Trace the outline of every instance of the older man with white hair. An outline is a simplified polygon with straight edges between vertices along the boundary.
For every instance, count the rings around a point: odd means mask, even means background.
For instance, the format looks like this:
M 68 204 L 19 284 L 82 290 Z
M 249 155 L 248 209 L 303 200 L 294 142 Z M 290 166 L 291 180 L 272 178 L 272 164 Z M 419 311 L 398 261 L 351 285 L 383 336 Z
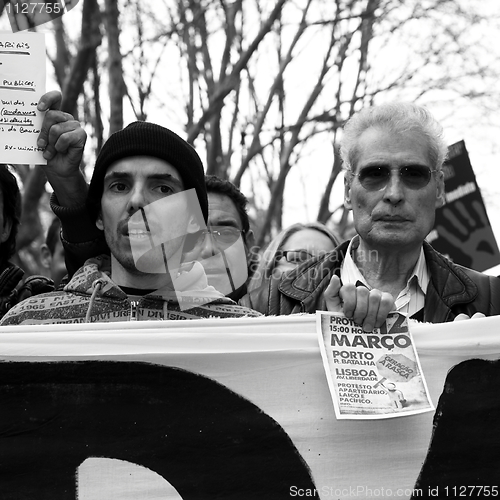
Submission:
M 425 108 L 409 103 L 391 103 L 361 110 L 348 121 L 344 129 L 341 150 L 345 171 L 344 205 L 352 212 L 357 235 L 324 257 L 312 259 L 279 281 L 273 279 L 267 288 L 254 291 L 248 303 L 254 308 L 267 314 L 288 314 L 296 312 L 312 312 L 318 309 L 332 309 L 339 300 L 338 293 L 341 283 L 344 291 L 356 287 L 358 299 L 345 314 L 364 324 L 366 331 L 380 321 L 380 311 L 395 299 L 395 309 L 417 320 L 438 323 L 475 315 L 495 315 L 500 313 L 500 280 L 452 263 L 424 240 L 434 226 L 435 210 L 445 204 L 443 166 L 447 150 L 440 125 Z

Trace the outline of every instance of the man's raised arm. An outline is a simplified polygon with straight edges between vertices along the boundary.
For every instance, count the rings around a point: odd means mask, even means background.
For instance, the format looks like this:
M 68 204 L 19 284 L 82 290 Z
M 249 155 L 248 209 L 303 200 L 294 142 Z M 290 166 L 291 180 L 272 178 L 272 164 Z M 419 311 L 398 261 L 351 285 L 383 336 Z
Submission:
M 87 138 L 87 134 L 78 121 L 70 114 L 59 110 L 63 95 L 58 91 L 51 91 L 42 96 L 38 104 L 38 110 L 46 112 L 38 139 L 38 146 L 45 149 L 43 155 L 47 161 L 47 165 L 43 167 L 49 182 L 54 190 L 54 194 L 51 199 L 51 208 L 61 221 L 62 229 L 62 240 L 65 250 L 65 258 L 67 270 L 70 277 L 88 258 L 105 252 L 107 248 L 101 231 L 98 230 L 86 211 L 86 202 L 88 187 L 80 167 Z

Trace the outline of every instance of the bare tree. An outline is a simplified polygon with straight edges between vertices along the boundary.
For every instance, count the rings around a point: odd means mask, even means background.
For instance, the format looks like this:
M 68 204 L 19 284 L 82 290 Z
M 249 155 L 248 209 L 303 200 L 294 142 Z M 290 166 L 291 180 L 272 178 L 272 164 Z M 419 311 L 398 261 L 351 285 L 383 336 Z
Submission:
M 208 172 L 229 178 L 249 194 L 261 245 L 283 226 L 282 214 L 292 191 L 287 179 L 321 149 L 326 154 L 315 161 L 329 166 L 320 177 L 315 174 L 317 219 L 328 223 L 333 213 L 342 212 L 342 200 L 332 200 L 332 191 L 341 171 L 338 149 L 342 125 L 359 108 L 381 100 L 400 98 L 432 103 L 444 98 L 476 103 L 497 111 L 500 103 L 498 86 L 500 49 L 482 35 L 496 26 L 500 20 L 499 7 L 487 13 L 481 0 L 323 0 L 157 0 L 149 2 L 138 0 L 101 0 L 106 17 L 107 50 L 95 50 L 100 45 L 102 24 L 98 0 L 83 0 L 81 34 L 68 31 L 63 18 L 53 24 L 57 53 L 52 56 L 55 74 L 68 98 L 64 109 L 82 113 L 90 121 L 97 148 L 101 144 L 108 124 L 110 132 L 121 126 L 123 118 L 151 119 L 182 132 L 204 157 Z M 347 214 L 339 214 L 340 233 L 349 230 Z M 123 96 L 128 98 L 122 109 Z
M 109 132 L 110 134 L 123 128 L 123 104 L 124 86 L 123 77 L 122 58 L 120 50 L 119 34 L 120 34 L 118 0 L 105 0 L 105 22 L 107 38 L 108 52 L 107 56 L 108 64 L 108 91 L 110 103 L 110 107 Z

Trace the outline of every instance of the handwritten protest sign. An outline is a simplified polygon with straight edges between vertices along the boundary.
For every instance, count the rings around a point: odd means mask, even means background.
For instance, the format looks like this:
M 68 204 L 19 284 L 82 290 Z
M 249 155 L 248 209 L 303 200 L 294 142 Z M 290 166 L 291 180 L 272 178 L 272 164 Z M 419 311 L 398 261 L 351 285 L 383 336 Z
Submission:
M 42 155 L 42 150 L 38 148 L 36 144 L 44 116 L 36 110 L 39 98 L 45 93 L 45 44 L 44 35 L 40 33 L 24 33 L 20 34 L 0 33 L 0 162 L 16 164 L 47 164 Z
M 432 410 L 433 408 L 408 328 L 406 317 L 397 313 L 389 315 L 385 324 L 380 328 L 368 333 L 342 314 L 317 312 L 317 327 L 321 351 L 337 419 L 368 419 L 385 418 L 416 414 Z

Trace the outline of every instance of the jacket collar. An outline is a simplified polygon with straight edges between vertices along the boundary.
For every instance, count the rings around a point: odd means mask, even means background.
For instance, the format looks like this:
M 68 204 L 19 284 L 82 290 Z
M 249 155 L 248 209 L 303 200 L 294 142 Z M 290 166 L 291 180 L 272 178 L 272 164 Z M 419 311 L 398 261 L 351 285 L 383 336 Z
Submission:
M 346 254 L 349 244 L 349 240 L 344 242 L 331 252 L 324 256 L 308 260 L 281 280 L 279 287 L 281 293 L 295 300 L 302 302 L 310 300 L 312 295 L 322 294 L 328 284 L 333 273 L 340 275 L 340 266 Z M 478 289 L 475 283 L 458 267 L 454 265 L 433 249 L 431 245 L 424 241 L 423 248 L 429 272 L 430 279 L 428 291 L 432 290 L 431 295 L 435 301 L 435 293 L 447 307 L 460 303 L 468 303 L 474 301 L 478 294 Z
M 423 246 L 430 276 L 430 280 L 437 294 L 448 307 L 460 303 L 469 303 L 475 300 L 478 294 L 478 288 L 474 281 L 458 266 L 456 266 L 439 253 L 428 243 L 424 241 Z

